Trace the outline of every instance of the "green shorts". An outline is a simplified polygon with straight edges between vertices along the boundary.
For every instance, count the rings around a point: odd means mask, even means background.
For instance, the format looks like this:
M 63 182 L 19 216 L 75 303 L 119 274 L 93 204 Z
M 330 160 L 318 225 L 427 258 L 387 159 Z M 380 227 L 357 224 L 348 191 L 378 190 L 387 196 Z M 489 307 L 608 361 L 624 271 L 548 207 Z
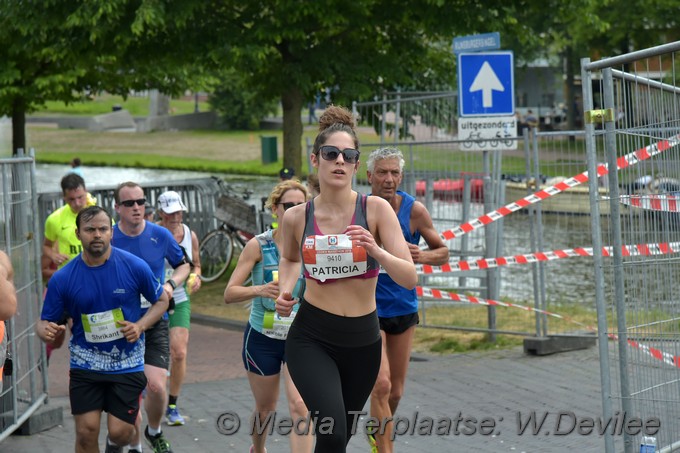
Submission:
M 175 307 L 174 313 L 169 315 L 169 328 L 171 329 L 174 327 L 183 327 L 189 330 L 190 324 L 190 319 L 191 309 L 190 298 L 186 301 L 178 304 Z

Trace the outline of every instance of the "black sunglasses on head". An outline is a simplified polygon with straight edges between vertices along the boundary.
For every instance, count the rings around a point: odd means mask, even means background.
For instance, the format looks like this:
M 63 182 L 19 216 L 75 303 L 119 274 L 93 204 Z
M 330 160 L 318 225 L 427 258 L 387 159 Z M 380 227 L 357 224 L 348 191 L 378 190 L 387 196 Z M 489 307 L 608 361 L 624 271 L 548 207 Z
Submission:
M 283 206 L 284 210 L 285 211 L 286 211 L 291 208 L 298 205 L 303 204 L 303 202 L 296 203 L 294 202 L 284 202 L 282 203 L 278 203 L 278 204 Z
M 323 159 L 329 161 L 333 161 L 337 160 L 338 156 L 342 154 L 344 161 L 348 163 L 355 163 L 359 160 L 360 152 L 355 149 L 349 148 L 342 150 L 334 146 L 329 145 L 325 145 L 320 147 L 320 154 Z
M 136 204 L 140 206 L 142 206 L 146 203 L 146 199 L 144 198 L 140 198 L 142 199 L 120 201 L 120 205 L 127 207 L 131 207 L 135 205 Z

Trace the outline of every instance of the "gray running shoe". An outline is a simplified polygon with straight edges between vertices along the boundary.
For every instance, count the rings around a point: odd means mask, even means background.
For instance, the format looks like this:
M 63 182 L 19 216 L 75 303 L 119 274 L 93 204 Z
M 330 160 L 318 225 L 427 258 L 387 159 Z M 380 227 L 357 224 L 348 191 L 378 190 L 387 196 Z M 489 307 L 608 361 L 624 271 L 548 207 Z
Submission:
M 108 435 L 105 442 L 105 453 L 122 453 L 123 451 L 123 447 L 121 446 L 114 446 L 109 444 L 108 439 Z

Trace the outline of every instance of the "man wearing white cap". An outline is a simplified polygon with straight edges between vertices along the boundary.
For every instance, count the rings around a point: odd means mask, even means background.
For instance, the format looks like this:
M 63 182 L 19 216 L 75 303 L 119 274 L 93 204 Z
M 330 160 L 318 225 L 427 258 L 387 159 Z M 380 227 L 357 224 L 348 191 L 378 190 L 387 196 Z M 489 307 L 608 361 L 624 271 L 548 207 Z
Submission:
M 184 253 L 168 230 L 144 219 L 146 198 L 140 185 L 133 182 L 123 182 L 114 191 L 115 209 L 120 219 L 113 229 L 113 247 L 121 248 L 143 259 L 148 263 L 159 282 L 165 282 L 163 287 L 169 299 L 172 297 L 174 289 L 183 284 L 190 272 L 190 264 Z M 144 371 L 148 381 L 146 392 L 145 405 L 148 421 L 144 436 L 155 452 L 171 453 L 170 445 L 161 430 L 161 422 L 166 408 L 167 388 L 167 372 L 170 362 L 168 318 L 165 314 L 162 319 L 145 333 L 145 362 Z M 141 410 L 136 425 L 136 432 L 128 452 L 141 451 Z M 166 259 L 174 269 L 169 279 L 165 280 L 165 265 Z M 148 305 L 148 301 L 142 298 L 141 302 L 143 311 Z
M 191 307 L 189 295 L 197 291 L 201 285 L 201 281 L 199 277 L 201 273 L 200 258 L 198 251 L 198 239 L 196 235 L 183 221 L 183 214 L 187 209 L 178 193 L 174 191 L 166 191 L 159 196 L 158 200 L 160 220 L 159 225 L 168 229 L 185 253 L 192 266 L 192 272 L 185 285 L 178 285 L 173 292 L 173 296 L 175 303 L 175 311 L 169 315 L 170 354 L 171 358 L 170 371 L 169 398 L 166 413 L 166 421 L 168 425 L 183 425 L 185 421 L 177 407 L 177 402 L 186 371 L 186 358 L 189 335 Z M 173 268 L 166 262 L 166 278 L 170 278 Z

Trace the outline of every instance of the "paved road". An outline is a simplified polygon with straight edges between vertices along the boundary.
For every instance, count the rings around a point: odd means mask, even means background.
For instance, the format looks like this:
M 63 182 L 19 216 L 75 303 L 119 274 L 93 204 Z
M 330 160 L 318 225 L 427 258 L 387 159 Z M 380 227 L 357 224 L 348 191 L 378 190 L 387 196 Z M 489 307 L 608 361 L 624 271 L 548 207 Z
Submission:
M 600 452 L 604 450 L 603 439 L 596 435 L 554 434 L 559 412 L 570 411 L 577 417 L 598 417 L 600 413 L 599 368 L 596 348 L 542 357 L 526 356 L 520 348 L 510 350 L 440 356 L 416 355 L 411 365 L 405 396 L 400 406 L 401 427 L 410 431 L 397 438 L 397 452 L 445 452 Z M 240 358 L 241 332 L 193 323 L 189 348 L 187 382 L 183 389 L 179 405 L 188 423 L 183 427 L 164 427 L 175 452 L 247 452 L 250 442 L 246 426 L 253 402 Z M 64 425 L 32 436 L 12 436 L 0 444 L 0 452 L 73 452 L 74 424 L 69 411 L 67 393 L 67 350 L 55 352 L 50 367 L 50 404 L 64 407 Z M 216 428 L 217 420 L 226 413 L 234 414 L 241 420 L 241 428 L 233 435 L 221 435 Z M 518 435 L 518 421 L 524 423 L 533 413 L 540 419 L 547 414 L 545 425 L 534 435 L 530 428 Z M 268 453 L 289 452 L 286 436 L 275 432 L 268 440 Z M 360 434 L 350 441 L 348 452 L 368 452 L 367 445 Z M 571 424 L 570 415 L 563 415 L 560 429 L 565 432 Z M 456 421 L 460 416 L 459 435 L 454 434 Z M 102 430 L 99 443 L 103 446 L 106 430 Z M 281 400 L 282 417 L 288 414 Z M 622 446 L 621 439 L 616 438 L 617 450 Z

